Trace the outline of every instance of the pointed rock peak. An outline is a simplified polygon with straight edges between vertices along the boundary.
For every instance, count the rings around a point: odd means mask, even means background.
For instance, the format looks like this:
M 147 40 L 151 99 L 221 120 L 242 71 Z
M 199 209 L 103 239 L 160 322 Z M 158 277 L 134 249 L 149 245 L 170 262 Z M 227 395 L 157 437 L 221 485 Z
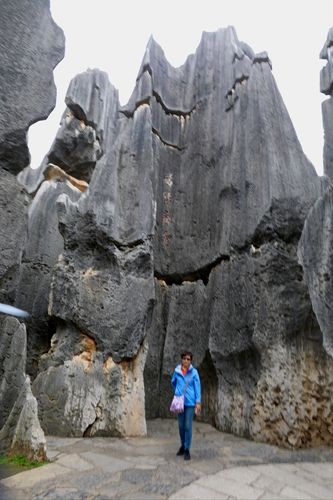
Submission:
M 159 45 L 158 44 L 155 40 L 153 34 L 151 34 L 147 43 L 146 50 L 149 49 L 149 48 L 154 46 L 154 44 L 155 44 Z
M 327 38 L 325 43 L 320 53 L 320 59 L 328 60 L 329 59 L 328 52 L 328 48 L 333 47 L 333 27 L 331 27 L 328 32 Z
M 144 72 L 148 70 L 150 73 L 152 64 L 152 59 L 164 59 L 167 61 L 165 54 L 162 48 L 154 38 L 152 34 L 148 41 L 143 59 L 139 70 L 138 75 L 136 80 L 138 81 Z

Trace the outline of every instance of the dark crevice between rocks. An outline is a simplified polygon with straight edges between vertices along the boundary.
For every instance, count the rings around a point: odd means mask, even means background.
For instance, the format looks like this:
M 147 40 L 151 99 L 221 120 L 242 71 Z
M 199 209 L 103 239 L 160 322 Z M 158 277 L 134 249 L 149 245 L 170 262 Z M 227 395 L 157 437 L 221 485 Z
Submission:
M 158 280 L 163 281 L 169 286 L 174 285 L 181 285 L 185 282 L 193 282 L 201 280 L 204 284 L 204 286 L 208 284 L 211 271 L 219 265 L 223 261 L 230 261 L 230 255 L 221 255 L 211 263 L 210 263 L 203 267 L 190 273 L 183 273 L 185 274 L 177 273 L 169 275 L 163 275 L 156 271 L 155 271 L 154 275 Z
M 115 240 L 111 239 L 112 243 L 121 251 L 124 251 L 134 249 L 134 248 L 143 244 L 144 244 L 144 240 L 142 239 L 134 240 L 125 244 L 126 243 L 121 243 Z
M 73 114 L 75 118 L 81 121 L 83 121 L 86 126 L 89 126 L 93 128 L 96 132 L 96 137 L 101 143 L 101 138 L 99 137 L 98 132 L 96 127 L 96 123 L 90 120 L 88 120 L 85 112 L 82 108 L 81 106 L 76 103 L 72 102 L 70 102 L 65 99 L 66 104 L 67 106 Z
M 144 105 L 149 105 L 150 107 L 150 101 L 151 97 L 150 96 L 146 98 L 138 101 L 137 101 L 135 105 L 135 108 L 131 111 L 127 109 L 120 109 L 119 112 L 123 114 L 128 118 L 133 118 L 134 115 L 138 108 Z
M 161 106 L 166 115 L 186 118 L 190 117 L 195 110 L 196 106 L 194 106 L 190 111 L 185 111 L 174 109 L 170 109 L 166 106 L 161 97 L 156 91 L 153 91 L 153 96 L 158 104 Z M 120 109 L 119 112 L 123 114 L 128 118 L 132 118 L 139 107 L 143 105 L 150 105 L 151 100 L 151 96 L 146 97 L 146 98 L 136 101 L 135 106 L 133 110 L 124 109 Z
M 153 77 L 153 72 L 151 67 L 148 63 L 144 65 L 141 72 L 137 78 L 136 81 L 137 83 L 145 72 L 148 72 L 152 79 Z
M 256 64 L 268 63 L 271 69 L 272 69 L 272 65 L 271 61 L 268 56 L 269 55 L 263 55 L 259 54 L 257 55 L 256 55 L 253 61 L 253 65 Z
M 59 221 L 59 227 L 60 233 L 65 237 L 65 250 L 74 252 L 82 250 L 83 251 L 91 252 L 96 255 L 98 249 L 102 255 L 113 255 L 109 253 L 115 249 L 124 252 L 129 251 L 145 243 L 149 238 L 148 236 L 146 240 L 141 238 L 126 242 L 121 242 L 104 233 L 103 230 L 98 231 L 97 226 L 94 233 L 94 219 L 89 219 L 87 213 L 85 220 L 78 218 L 75 225 L 75 229 L 78 235 L 80 235 L 81 241 L 77 241 L 77 237 L 70 239 L 70 233 L 66 225 Z M 112 256 L 112 263 L 114 263 L 114 256 Z
M 163 101 L 161 96 L 154 90 L 153 91 L 153 95 L 158 103 L 160 104 L 166 115 L 174 115 L 185 118 L 190 117 L 193 112 L 194 112 L 196 108 L 195 104 L 190 110 L 186 111 L 175 109 L 168 108 L 164 102 Z
M 324 95 L 330 95 L 328 96 L 333 97 L 333 81 L 326 91 L 322 93 L 326 94 Z
M 158 409 L 158 413 L 157 417 L 162 417 L 161 410 L 161 383 L 163 379 L 163 361 L 165 350 L 167 336 L 168 322 L 169 318 L 170 298 L 167 293 L 165 293 L 164 302 L 164 306 L 162 310 L 162 329 L 163 327 L 162 334 L 163 336 L 161 349 L 160 354 L 159 376 L 158 383 L 158 390 L 159 388 L 158 395 L 159 402 Z
M 153 90 L 153 95 L 158 103 L 160 104 L 164 111 L 167 115 L 172 115 L 181 116 L 185 118 L 190 116 L 197 106 L 195 104 L 190 110 L 186 110 L 174 109 L 168 107 L 164 102 L 161 96 L 155 91 L 157 90 Z M 152 80 L 153 80 L 153 71 L 150 65 L 149 64 L 145 64 L 141 72 L 136 81 L 138 82 L 142 76 L 145 72 L 148 72 Z
M 249 79 L 249 75 L 242 75 L 242 76 L 236 79 L 235 80 L 233 85 L 231 89 L 226 93 L 225 98 L 227 102 L 225 110 L 228 111 L 233 108 L 234 104 L 238 100 L 239 96 L 236 89 L 237 84 L 241 85 L 242 84 L 246 84 L 248 79 Z
M 202 387 L 202 412 L 200 416 L 200 420 L 215 425 L 215 418 L 217 406 L 217 400 L 218 380 L 216 372 L 209 350 L 206 350 L 205 356 L 198 369 L 200 375 Z
M 170 147 L 177 150 L 181 152 L 185 150 L 187 148 L 183 147 L 184 148 L 177 146 L 179 145 L 169 143 L 164 140 L 159 133 L 153 126 L 152 129 L 153 134 L 157 136 L 158 138 L 165 146 Z
M 97 424 L 100 419 L 102 414 L 102 410 L 100 406 L 100 400 L 95 409 L 96 413 L 96 417 L 92 424 L 89 424 L 83 433 L 83 436 L 84 438 L 91 437 L 96 433 L 96 428 Z

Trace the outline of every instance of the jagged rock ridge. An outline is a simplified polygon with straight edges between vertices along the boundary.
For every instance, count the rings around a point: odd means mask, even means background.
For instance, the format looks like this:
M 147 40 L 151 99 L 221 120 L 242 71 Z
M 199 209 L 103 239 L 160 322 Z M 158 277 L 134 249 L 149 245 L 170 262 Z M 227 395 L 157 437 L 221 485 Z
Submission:
M 56 139 L 37 173 L 28 168 L 19 177 L 29 194 L 39 189 L 31 206 L 16 303 L 33 314 L 29 327 L 28 363 L 43 429 L 48 433 L 66 435 L 142 435 L 146 433 L 145 417 L 167 416 L 171 397 L 170 374 L 182 349 L 191 348 L 202 377 L 204 404 L 203 419 L 213 421 L 219 429 L 290 447 L 332 443 L 332 359 L 326 335 L 297 257 L 297 248 L 306 215 L 327 186 L 304 155 L 272 75 L 272 65 L 266 52 L 255 54 L 247 44 L 239 41 L 232 27 L 204 34 L 196 52 L 177 70 L 168 63 L 160 46 L 150 39 L 129 104 L 120 107 L 117 92 L 102 71 L 92 70 L 73 78 L 66 99 L 66 108 Z M 73 176 L 90 182 L 89 189 L 81 194 L 68 183 Z M 48 162 L 58 164 L 57 175 L 39 187 L 49 169 Z
M 58 201 L 60 225 L 65 247 L 54 271 L 49 311 L 57 324 L 50 351 L 43 356 L 34 386 L 46 430 L 73 435 L 144 433 L 142 370 L 146 355 L 145 338 L 150 345 L 145 370 L 146 413 L 150 417 L 167 416 L 171 393 L 169 377 L 182 348 L 192 348 L 203 380 L 204 418 L 211 420 L 221 429 L 290 447 L 332 442 L 331 416 L 326 422 L 320 416 L 329 412 L 332 360 L 324 345 L 297 257 L 297 246 L 308 210 L 322 193 L 324 185 L 303 153 L 271 72 L 271 63 L 266 53 L 254 54 L 250 46 L 238 40 L 233 27 L 203 34 L 198 50 L 178 70 L 170 66 L 157 42 L 150 39 L 129 104 L 120 108 L 117 95 L 112 91 L 103 108 L 103 156 L 97 160 L 88 191 L 74 204 L 63 195 Z M 74 85 L 78 107 L 66 102 L 78 119 L 93 114 L 95 131 L 101 116 L 81 85 L 89 73 Z M 71 377 L 75 372 L 83 389 L 74 400 Z M 64 396 L 52 404 L 46 394 L 53 388 Z M 132 394 L 135 412 L 126 413 L 126 394 Z M 304 405 L 305 398 L 314 404 Z

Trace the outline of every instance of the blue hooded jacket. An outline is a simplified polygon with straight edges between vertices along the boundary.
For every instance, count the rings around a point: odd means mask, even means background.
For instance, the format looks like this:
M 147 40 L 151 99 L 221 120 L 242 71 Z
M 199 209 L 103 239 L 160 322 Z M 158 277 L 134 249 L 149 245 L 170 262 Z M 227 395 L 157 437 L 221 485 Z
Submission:
M 184 402 L 185 406 L 195 406 L 196 403 L 201 403 L 201 386 L 199 374 L 196 368 L 194 368 L 191 364 L 185 376 L 185 378 L 181 370 L 181 365 L 179 364 L 176 368 L 172 376 L 172 380 L 171 382 L 174 388 L 176 396 L 181 396 L 184 392 L 185 386 L 188 381 Z

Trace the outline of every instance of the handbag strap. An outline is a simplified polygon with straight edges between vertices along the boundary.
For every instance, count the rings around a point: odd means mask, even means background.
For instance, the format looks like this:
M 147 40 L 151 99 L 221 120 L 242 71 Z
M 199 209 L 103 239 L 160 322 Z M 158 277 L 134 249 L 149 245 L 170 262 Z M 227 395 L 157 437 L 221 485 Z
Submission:
M 184 397 L 189 383 L 192 377 L 192 376 L 191 374 L 187 381 L 185 387 L 184 392 L 183 390 L 183 395 Z

